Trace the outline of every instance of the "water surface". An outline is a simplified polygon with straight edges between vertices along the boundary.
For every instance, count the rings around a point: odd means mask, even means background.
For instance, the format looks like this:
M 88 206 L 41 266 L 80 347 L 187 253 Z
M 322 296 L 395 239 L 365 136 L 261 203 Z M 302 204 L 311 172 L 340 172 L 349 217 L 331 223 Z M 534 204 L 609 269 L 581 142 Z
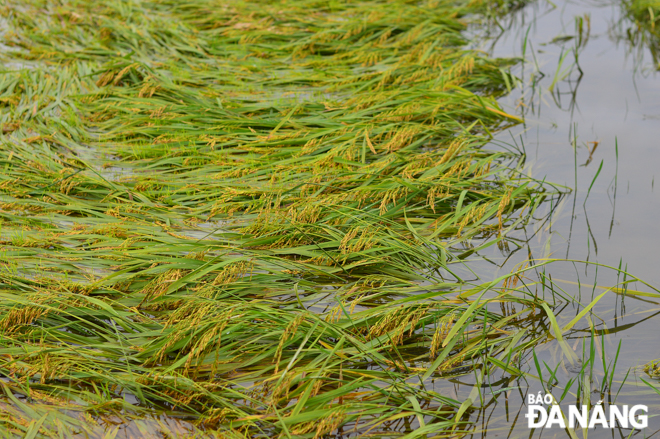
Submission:
M 524 116 L 525 124 L 497 134 L 494 144 L 523 151 L 526 159 L 520 169 L 526 174 L 573 189 L 566 197 L 546 203 L 536 216 L 538 220 L 512 235 L 521 245 L 512 255 L 493 246 L 475 256 L 470 265 L 484 280 L 507 273 L 522 262 L 550 257 L 584 261 L 624 269 L 655 286 L 660 285 L 657 250 L 660 246 L 657 221 L 660 217 L 660 199 L 654 189 L 660 163 L 660 76 L 648 46 L 631 44 L 628 36 L 635 36 L 636 25 L 626 18 L 622 3 L 578 1 L 559 2 L 534 2 L 500 18 L 485 33 L 483 28 L 474 28 L 475 44 L 496 57 L 524 57 L 524 63 L 513 72 L 522 80 L 501 102 L 508 112 Z M 576 437 L 651 437 L 659 430 L 660 398 L 642 379 L 658 386 L 643 370 L 644 364 L 660 356 L 660 300 L 653 298 L 609 293 L 564 337 L 578 358 L 589 357 L 593 329 L 596 356 L 592 384 L 592 403 L 602 399 L 619 404 L 648 404 L 651 417 L 648 428 L 641 431 L 626 429 L 575 431 Z M 500 371 L 489 375 L 480 387 L 480 408 L 470 412 L 474 437 L 570 437 L 568 431 L 557 428 L 530 430 L 527 426 L 525 396 L 543 390 L 538 380 L 512 379 Z M 561 328 L 606 288 L 623 280 L 623 276 L 605 267 L 581 263 L 561 262 L 547 266 L 545 272 L 566 295 L 576 298 L 574 303 L 557 304 L 553 309 Z M 552 370 L 557 370 L 552 393 L 559 398 L 570 379 L 577 379 L 580 364 L 569 364 L 555 339 L 534 348 L 546 380 Z M 447 381 L 436 380 L 432 385 L 440 392 L 464 401 L 473 390 L 477 376 L 465 376 Z M 614 362 L 620 341 L 621 345 L 611 390 L 603 385 L 603 346 L 606 364 Z M 519 362 L 523 371 L 538 375 L 531 353 Z M 561 404 L 564 409 L 576 402 L 576 383 Z M 651 292 L 649 288 L 636 282 L 628 287 Z

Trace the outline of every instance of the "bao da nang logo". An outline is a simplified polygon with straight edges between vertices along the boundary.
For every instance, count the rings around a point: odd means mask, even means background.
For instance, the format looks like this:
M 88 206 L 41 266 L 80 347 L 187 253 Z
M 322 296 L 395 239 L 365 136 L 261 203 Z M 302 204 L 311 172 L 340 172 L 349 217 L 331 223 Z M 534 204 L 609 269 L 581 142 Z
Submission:
M 648 427 L 648 408 L 644 405 L 635 405 L 630 408 L 626 405 L 609 405 L 606 410 L 600 401 L 589 411 L 587 405 L 577 406 L 569 406 L 567 413 L 562 411 L 552 395 L 548 394 L 542 395 L 540 391 L 538 395 L 528 394 L 528 411 L 526 416 L 529 428 L 551 428 L 555 426 L 559 428 L 586 428 L 591 429 L 599 427 L 611 429 L 616 427 L 642 429 Z

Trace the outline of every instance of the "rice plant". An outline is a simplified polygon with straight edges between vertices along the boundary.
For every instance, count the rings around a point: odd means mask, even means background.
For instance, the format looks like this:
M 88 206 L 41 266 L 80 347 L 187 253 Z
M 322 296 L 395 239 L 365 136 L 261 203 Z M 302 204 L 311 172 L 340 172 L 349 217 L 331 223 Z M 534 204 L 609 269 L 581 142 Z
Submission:
M 650 52 L 654 67 L 660 70 L 660 2 L 656 0 L 628 0 L 623 2 L 625 16 L 630 21 L 630 25 L 626 30 L 625 37 L 633 47 L 637 46 L 640 60 L 647 49 Z
M 319 437 L 356 434 L 378 437 L 464 434 L 469 403 L 426 389 L 425 380 L 498 369 L 511 375 L 524 374 L 516 364 L 535 344 L 562 337 L 550 304 L 533 291 L 535 282 L 525 278 L 540 265 L 526 265 L 491 281 L 473 281 L 460 274 L 469 255 L 496 244 L 506 253 L 508 232 L 525 225 L 544 201 L 567 190 L 522 174 L 520 152 L 485 149 L 494 133 L 522 121 L 500 108 L 496 100 L 511 87 L 510 60 L 493 59 L 467 48 L 462 29 L 494 6 L 485 2 L 373 0 L 348 3 L 305 0 L 294 2 L 140 1 L 8 0 L 1 11 L 6 23 L 0 93 L 0 263 L 0 359 L 2 424 L 8 435 L 117 434 L 118 423 L 144 436 L 160 429 L 178 435 L 232 437 Z

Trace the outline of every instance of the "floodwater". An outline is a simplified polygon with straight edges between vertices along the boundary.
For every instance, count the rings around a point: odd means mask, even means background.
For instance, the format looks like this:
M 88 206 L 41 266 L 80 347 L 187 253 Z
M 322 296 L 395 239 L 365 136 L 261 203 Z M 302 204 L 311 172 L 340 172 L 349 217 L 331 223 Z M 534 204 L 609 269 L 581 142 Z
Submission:
M 572 320 L 593 299 L 625 277 L 603 266 L 620 268 L 654 286 L 660 287 L 659 248 L 660 191 L 654 191 L 656 177 L 660 185 L 660 68 L 646 45 L 630 43 L 637 29 L 634 23 L 625 17 L 621 2 L 573 1 L 551 3 L 533 2 L 501 18 L 488 29 L 474 28 L 475 45 L 497 57 L 524 57 L 524 64 L 513 71 L 522 81 L 500 104 L 510 113 L 524 116 L 526 123 L 498 134 L 492 145 L 518 149 L 526 154 L 522 173 L 573 189 L 559 200 L 547 201 L 532 223 L 512 235 L 521 247 L 515 252 L 502 252 L 495 246 L 472 256 L 470 265 L 484 281 L 507 273 L 529 258 L 566 258 L 591 264 L 563 262 L 546 265 L 546 272 L 565 295 L 575 297 L 575 302 L 557 303 L 553 309 L 560 327 Z M 594 329 L 594 360 L 590 398 L 593 404 L 602 399 L 606 406 L 615 401 L 617 405 L 648 404 L 650 422 L 646 429 L 618 428 L 569 431 L 553 425 L 551 429 L 530 429 L 527 424 L 527 396 L 543 390 L 536 379 L 512 379 L 500 371 L 485 377 L 479 388 L 478 408 L 469 412 L 471 438 L 562 438 L 574 435 L 578 438 L 616 438 L 660 436 L 660 397 L 644 380 L 660 389 L 660 384 L 643 371 L 644 365 L 660 356 L 660 299 L 608 292 L 589 313 Z M 534 348 L 547 387 L 558 400 L 570 379 L 574 381 L 560 407 L 566 412 L 575 402 L 580 364 L 570 365 L 555 339 Z M 593 332 L 586 317 L 563 335 L 578 359 L 589 359 Z M 475 375 L 427 383 L 439 392 L 463 402 L 475 388 Z M 603 351 L 606 364 L 612 364 L 621 343 L 610 391 L 604 385 Z M 525 372 L 538 375 L 532 352 L 515 363 Z M 627 286 L 633 290 L 654 291 L 638 281 Z M 549 369 L 556 370 L 556 380 L 548 387 Z

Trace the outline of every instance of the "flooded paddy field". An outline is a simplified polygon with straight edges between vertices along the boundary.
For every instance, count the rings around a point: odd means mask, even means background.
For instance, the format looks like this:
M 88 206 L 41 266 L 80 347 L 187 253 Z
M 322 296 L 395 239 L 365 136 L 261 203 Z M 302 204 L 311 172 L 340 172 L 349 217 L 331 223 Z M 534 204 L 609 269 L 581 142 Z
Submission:
M 660 283 L 655 222 L 660 210 L 654 186 L 660 155 L 659 5 L 652 2 L 281 2 L 105 2 L 96 10 L 85 2 L 8 2 L 3 8 L 0 172 L 0 429 L 5 437 L 201 437 L 555 438 L 653 437 L 659 429 Z M 571 404 L 589 409 L 647 405 L 648 426 L 528 427 L 529 396 L 551 395 L 566 416 Z

